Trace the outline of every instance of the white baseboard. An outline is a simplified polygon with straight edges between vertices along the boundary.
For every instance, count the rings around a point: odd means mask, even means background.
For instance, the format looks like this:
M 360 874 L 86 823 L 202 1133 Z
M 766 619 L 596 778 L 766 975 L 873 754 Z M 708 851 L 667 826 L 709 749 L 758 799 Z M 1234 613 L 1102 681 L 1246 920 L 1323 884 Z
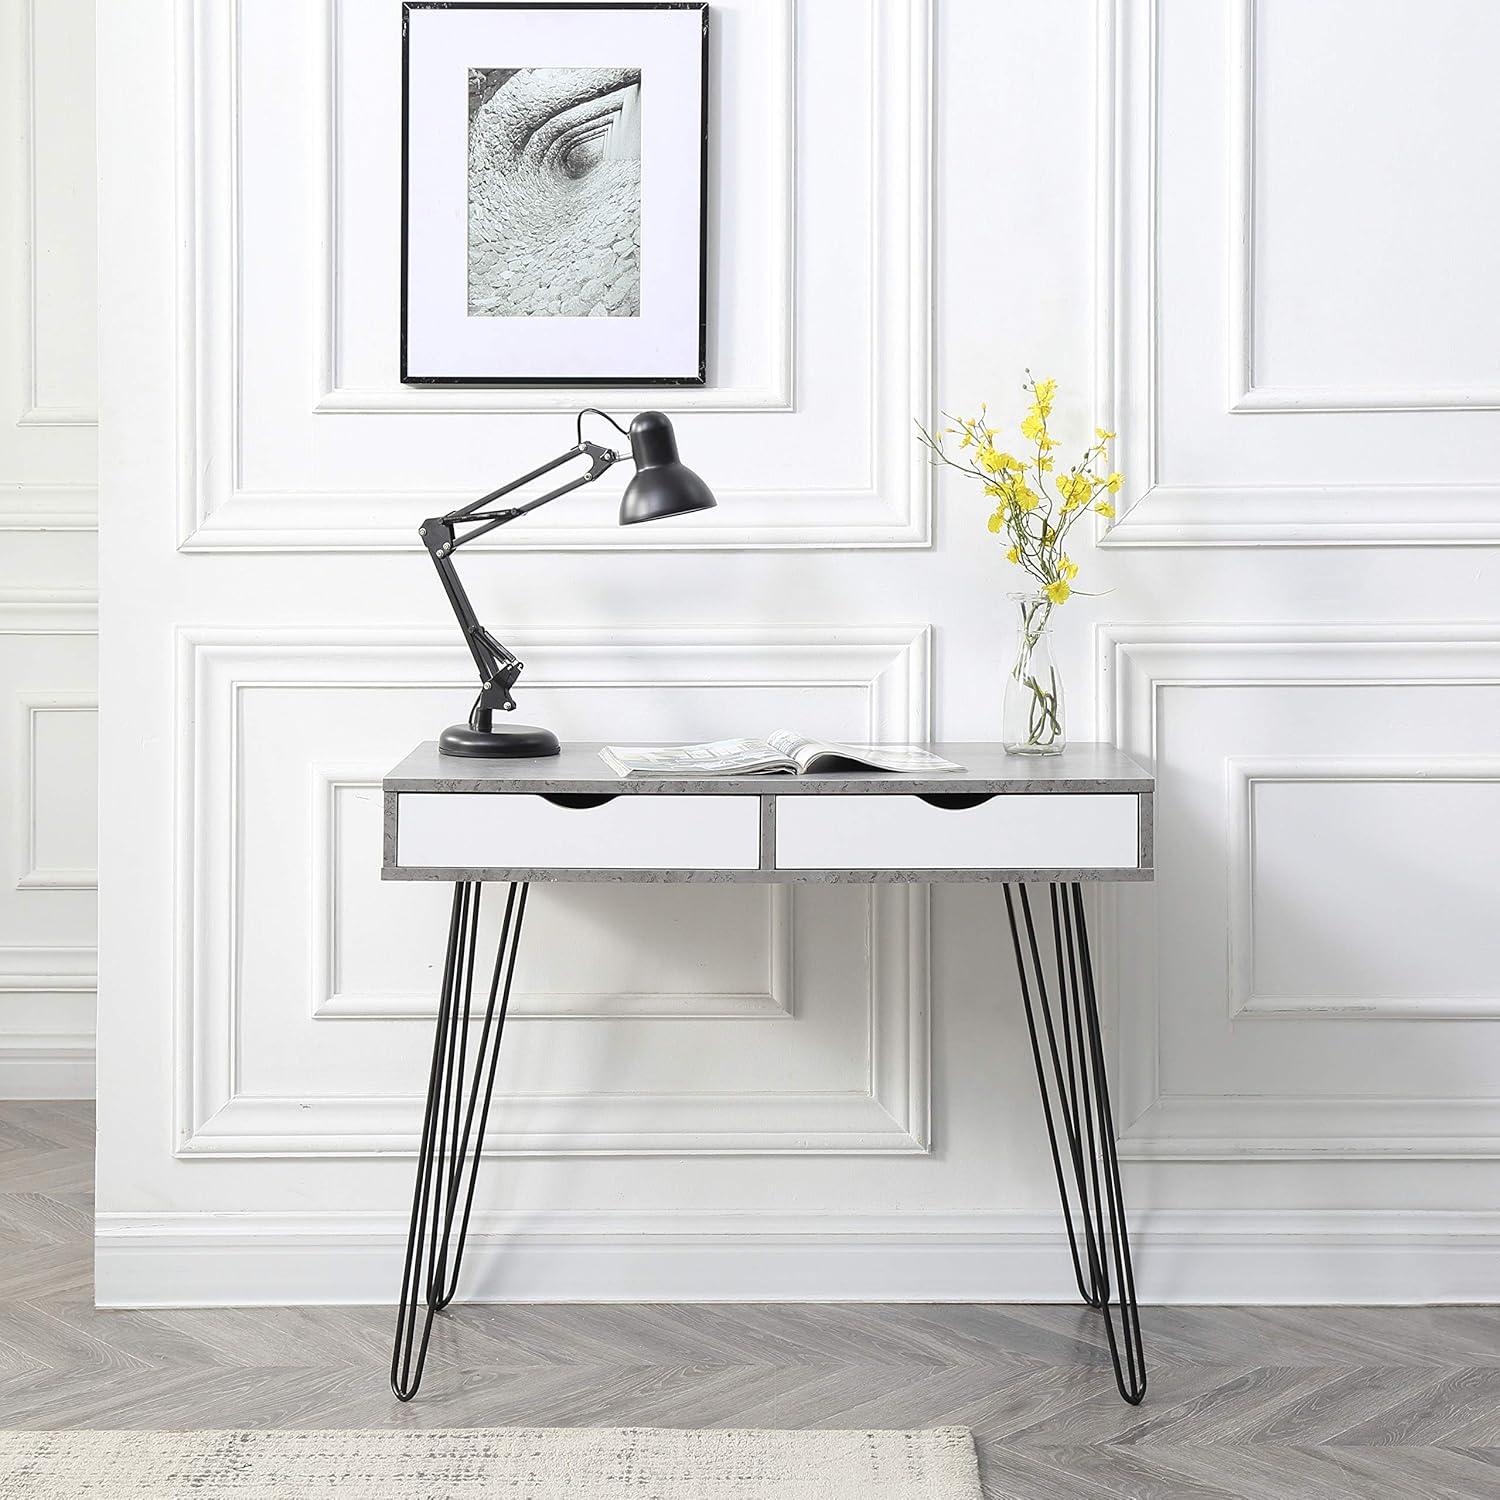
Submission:
M 0 1032 L 0 1099 L 92 1099 L 95 1095 L 95 1049 L 91 1039 L 81 1038 L 72 1033 Z
M 479 1301 L 1064 1301 L 1076 1299 L 1060 1222 L 1052 1215 L 1000 1213 L 864 1214 L 477 1214 L 465 1258 L 461 1298 Z M 1141 1213 L 1132 1227 L 1140 1300 L 1153 1303 L 1423 1304 L 1500 1301 L 1500 1213 L 1332 1212 L 1175 1212 Z M 395 1298 L 406 1229 L 403 1214 L 100 1214 L 96 1226 L 96 1300 L 103 1307 L 388 1303 Z

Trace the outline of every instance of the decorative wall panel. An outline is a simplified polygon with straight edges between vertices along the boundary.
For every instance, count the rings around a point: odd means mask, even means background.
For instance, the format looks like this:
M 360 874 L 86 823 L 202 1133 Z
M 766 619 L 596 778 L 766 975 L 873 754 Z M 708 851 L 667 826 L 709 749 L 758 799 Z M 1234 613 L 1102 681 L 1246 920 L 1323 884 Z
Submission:
M 1500 730 L 1500 630 L 1471 627 L 1116 626 L 1100 630 L 1100 724 L 1128 749 L 1154 758 L 1158 775 L 1155 890 L 1152 907 L 1122 892 L 1113 940 L 1119 945 L 1124 1148 L 1137 1157 L 1493 1156 L 1500 1151 L 1500 1099 L 1494 1088 L 1500 1033 L 1489 932 L 1477 931 L 1488 851 L 1472 848 L 1472 830 L 1492 826 L 1496 804 L 1492 747 Z M 1265 787 L 1301 789 L 1297 806 L 1266 818 Z M 1256 867 L 1273 859 L 1275 877 L 1258 885 Z M 1367 793 L 1382 789 L 1379 818 Z M 1372 743 L 1389 753 L 1368 760 Z
M 185 631 L 180 648 L 183 911 L 179 1011 L 179 1152 L 235 1155 L 372 1154 L 415 1149 L 424 1022 L 437 981 L 433 892 L 379 885 L 378 770 L 463 709 L 467 660 L 446 632 Z M 923 887 L 770 892 L 716 886 L 683 904 L 680 891 L 540 890 L 531 923 L 490 1148 L 520 1154 L 821 1150 L 863 1153 L 924 1151 L 927 1113 L 926 893 Z M 610 633 L 537 631 L 515 637 L 528 662 L 528 696 L 566 737 L 585 737 L 601 702 L 621 735 L 637 713 L 670 738 L 724 733 L 727 713 L 795 714 L 812 731 L 872 739 L 922 739 L 927 727 L 927 632 L 867 626 L 847 629 L 630 629 Z M 570 1029 L 554 1047 L 534 1036 L 533 1019 Z M 808 965 L 823 977 L 806 993 L 799 977 Z M 355 746 L 370 759 L 357 766 L 339 758 Z M 649 687 L 649 710 L 630 706 Z
M 504 544 L 528 549 L 926 546 L 929 540 L 929 468 L 910 439 L 910 418 L 929 409 L 930 0 L 861 7 L 792 6 L 788 0 L 728 0 L 716 7 L 711 89 L 710 375 L 705 390 L 453 392 L 405 389 L 397 381 L 395 242 L 387 220 L 398 184 L 399 10 L 394 4 L 182 1 L 192 41 L 182 57 L 182 304 L 192 309 L 178 354 L 183 413 L 179 507 L 184 550 L 417 550 L 413 519 L 453 507 L 567 446 L 578 406 L 655 407 L 681 414 L 684 455 L 710 473 L 714 454 L 734 454 L 712 519 L 620 532 L 611 519 L 623 476 L 611 476 L 588 501 L 559 508 Z M 796 78 L 813 78 L 841 99 L 841 129 L 797 134 Z M 291 51 L 320 59 L 317 68 L 290 74 L 275 61 Z M 765 412 L 779 412 L 777 443 L 751 436 Z M 318 139 L 314 153 L 285 151 L 285 141 Z M 495 448 L 495 413 L 507 414 L 504 449 Z
M 5 828 L 5 867 L 0 873 L 0 1097 L 74 1097 L 92 1091 L 95 972 L 96 800 L 94 791 L 96 612 L 91 603 L 0 597 L 0 707 L 5 755 L 0 767 L 0 828 Z
M 1432 246 L 1447 243 L 1478 256 L 1492 208 L 1474 204 L 1469 186 L 1486 175 L 1500 139 L 1500 113 L 1487 86 L 1464 86 L 1437 57 L 1477 71 L 1500 42 L 1500 14 L 1479 0 L 1419 11 L 1407 0 L 1301 6 L 1294 0 L 1238 0 L 1210 7 L 1164 0 L 1100 7 L 1099 280 L 1097 403 L 1102 426 L 1120 431 L 1119 466 L 1130 476 L 1115 523 L 1100 533 L 1108 546 L 1491 545 L 1500 540 L 1500 366 L 1496 363 L 1489 279 L 1451 256 L 1434 276 Z M 1385 110 L 1393 69 L 1410 82 L 1399 111 Z M 1313 60 L 1338 56 L 1334 79 Z
M 0 160 L 0 288 L 6 312 L 4 350 L 0 358 L 0 530 L 91 529 L 96 513 L 94 473 L 95 375 L 93 149 L 93 98 L 76 83 L 92 73 L 92 5 L 83 0 L 6 0 L 0 11 L 0 88 L 6 125 Z

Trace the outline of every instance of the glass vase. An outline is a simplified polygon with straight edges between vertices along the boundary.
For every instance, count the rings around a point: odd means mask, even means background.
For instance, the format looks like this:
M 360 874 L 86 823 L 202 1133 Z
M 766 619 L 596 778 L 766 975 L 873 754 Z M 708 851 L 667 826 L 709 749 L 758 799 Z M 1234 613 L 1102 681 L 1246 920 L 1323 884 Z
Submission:
M 1011 595 L 1018 608 L 1018 625 L 1012 662 L 1004 684 L 1002 715 L 1002 739 L 1008 753 L 1019 755 L 1051 755 L 1061 753 L 1065 746 L 1064 685 L 1054 659 L 1050 622 L 1053 604 L 1043 592 Z

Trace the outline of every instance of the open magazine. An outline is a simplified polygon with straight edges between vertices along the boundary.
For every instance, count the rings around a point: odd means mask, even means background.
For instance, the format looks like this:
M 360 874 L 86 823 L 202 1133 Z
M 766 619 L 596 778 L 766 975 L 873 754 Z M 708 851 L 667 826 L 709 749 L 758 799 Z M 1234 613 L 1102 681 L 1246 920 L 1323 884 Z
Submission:
M 604 747 L 599 752 L 603 760 L 621 777 L 724 777 L 760 774 L 801 774 L 816 770 L 867 769 L 898 773 L 944 773 L 960 771 L 963 767 L 916 747 L 854 745 L 816 740 L 789 730 L 778 730 L 763 738 L 730 739 L 701 744 L 665 747 Z

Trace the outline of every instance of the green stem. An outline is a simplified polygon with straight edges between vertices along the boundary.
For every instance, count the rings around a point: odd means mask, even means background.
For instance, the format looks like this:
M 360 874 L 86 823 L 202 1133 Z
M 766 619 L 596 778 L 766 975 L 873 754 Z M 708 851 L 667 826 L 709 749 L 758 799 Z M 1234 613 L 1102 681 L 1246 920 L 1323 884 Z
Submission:
M 1032 656 L 1047 627 L 1052 607 L 1050 601 L 1043 598 L 1025 600 L 1021 605 L 1021 626 L 1016 660 L 1012 675 L 1029 692 L 1027 744 L 1044 749 L 1062 738 L 1063 731 L 1058 707 L 1059 689 L 1055 667 L 1049 667 L 1048 686 L 1044 687 L 1030 669 Z

